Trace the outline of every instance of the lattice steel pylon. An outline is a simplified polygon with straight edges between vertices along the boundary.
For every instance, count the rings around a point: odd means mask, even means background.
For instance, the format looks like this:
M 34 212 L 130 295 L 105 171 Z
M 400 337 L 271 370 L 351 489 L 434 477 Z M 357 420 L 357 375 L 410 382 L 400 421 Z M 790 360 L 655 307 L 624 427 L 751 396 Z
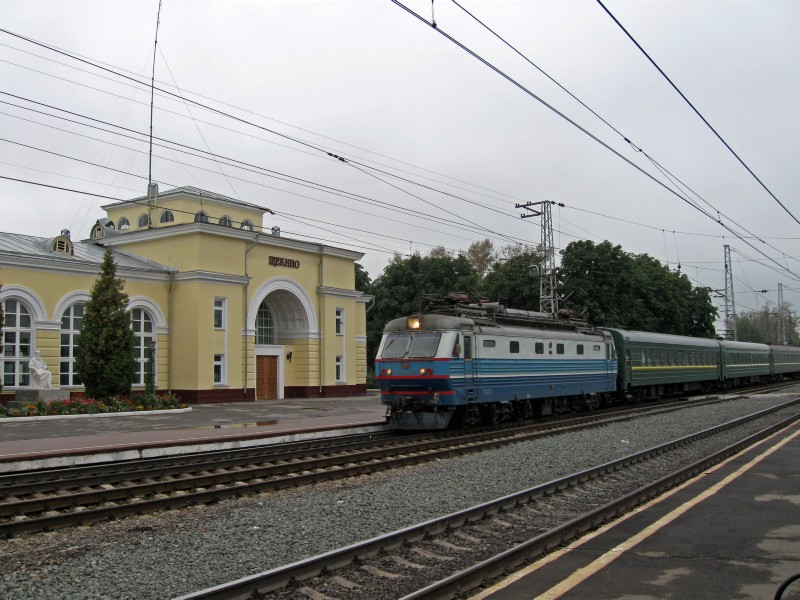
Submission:
M 737 340 L 736 314 L 735 309 L 733 282 L 733 277 L 730 256 L 730 249 L 729 245 L 724 245 L 725 292 L 725 325 L 726 329 L 725 334 L 725 339 L 730 339 Z
M 553 201 L 541 201 L 515 205 L 516 208 L 523 208 L 531 212 L 528 214 L 521 214 L 521 218 L 527 218 L 541 216 L 541 244 L 542 258 L 539 276 L 540 280 L 540 312 L 553 315 L 558 314 L 558 300 L 556 278 L 555 253 L 553 237 L 551 206 L 557 203 Z

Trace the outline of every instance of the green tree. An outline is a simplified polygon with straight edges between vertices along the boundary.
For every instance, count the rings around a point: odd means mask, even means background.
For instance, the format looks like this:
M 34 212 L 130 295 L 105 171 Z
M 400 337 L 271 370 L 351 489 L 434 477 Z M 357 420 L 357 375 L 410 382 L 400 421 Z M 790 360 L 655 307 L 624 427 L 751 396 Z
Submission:
M 563 252 L 559 273 L 559 293 L 566 298 L 574 312 L 583 312 L 590 323 L 597 326 L 617 326 L 640 330 L 700 337 L 713 337 L 715 333 L 713 324 L 717 311 L 712 302 L 710 288 L 694 288 L 686 275 L 670 271 L 658 261 L 646 254 L 636 255 L 624 252 L 619 245 L 615 246 L 606 240 L 598 245 L 590 241 L 571 242 Z
M 495 263 L 483 280 L 481 290 L 483 295 L 490 300 L 499 302 L 509 308 L 539 311 L 539 293 L 540 281 L 536 275 L 535 268 L 541 261 L 540 254 L 531 250 L 527 250 Z
M 369 290 L 372 283 L 368 273 L 361 264 L 355 262 L 355 290 L 367 293 Z
M 776 344 L 783 342 L 790 345 L 797 345 L 799 341 L 797 331 L 791 316 L 791 305 L 787 303 L 780 309 L 774 306 L 765 306 L 758 310 L 744 312 L 736 315 L 736 323 L 737 339 L 741 341 Z M 783 320 L 783 338 L 781 341 L 780 328 Z
M 124 282 L 116 277 L 116 268 L 111 251 L 106 249 L 99 276 L 92 288 L 90 298 L 86 304 L 76 357 L 76 367 L 82 378 L 88 396 L 101 399 L 119 395 L 129 394 L 136 371 L 136 363 L 134 351 L 134 336 L 131 326 L 131 319 L 127 309 L 128 297 L 124 290 Z
M 420 295 L 431 295 L 444 294 L 454 291 L 462 291 L 472 294 L 479 293 L 479 277 L 467 258 L 463 254 L 456 257 L 441 252 L 435 248 L 427 257 L 416 253 L 405 259 L 396 253 L 381 275 L 370 286 L 369 293 L 374 296 L 374 302 L 367 315 L 367 349 L 370 365 L 374 359 L 384 326 L 389 320 L 418 312 Z
M 489 238 L 483 240 L 474 242 L 469 247 L 466 254 L 469 261 L 478 274 L 481 279 L 486 275 L 495 261 L 496 257 L 493 244 Z

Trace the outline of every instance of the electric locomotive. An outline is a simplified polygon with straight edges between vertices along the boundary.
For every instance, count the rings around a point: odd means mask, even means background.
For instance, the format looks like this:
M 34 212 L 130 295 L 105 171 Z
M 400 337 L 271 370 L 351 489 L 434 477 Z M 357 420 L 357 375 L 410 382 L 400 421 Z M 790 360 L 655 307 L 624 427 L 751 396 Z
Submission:
M 617 383 L 617 360 L 612 337 L 608 332 L 591 329 L 577 322 L 558 319 L 545 314 L 509 309 L 496 304 L 454 304 L 429 308 L 428 312 L 392 320 L 386 325 L 376 358 L 376 377 L 390 422 L 400 429 L 443 429 L 456 422 L 466 426 L 598 407 L 615 392 Z

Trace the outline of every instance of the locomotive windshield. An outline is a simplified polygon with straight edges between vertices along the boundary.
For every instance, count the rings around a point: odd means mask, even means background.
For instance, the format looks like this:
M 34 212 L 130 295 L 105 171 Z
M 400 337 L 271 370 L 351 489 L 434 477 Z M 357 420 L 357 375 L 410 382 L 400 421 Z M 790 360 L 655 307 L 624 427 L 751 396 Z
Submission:
M 420 332 L 415 334 L 403 333 L 394 333 L 387 336 L 382 354 L 382 358 L 430 358 L 435 356 L 440 342 L 441 334 L 432 332 Z
M 382 358 L 401 358 L 405 356 L 408 348 L 411 337 L 410 334 L 402 333 L 388 334 L 382 354 Z

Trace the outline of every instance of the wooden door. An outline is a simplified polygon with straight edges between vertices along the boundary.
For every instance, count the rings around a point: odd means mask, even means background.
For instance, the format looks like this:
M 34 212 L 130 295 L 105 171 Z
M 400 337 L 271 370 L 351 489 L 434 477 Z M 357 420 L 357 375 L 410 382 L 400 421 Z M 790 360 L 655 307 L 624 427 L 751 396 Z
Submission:
M 277 356 L 256 356 L 256 386 L 257 400 L 270 400 L 278 398 L 278 369 Z

